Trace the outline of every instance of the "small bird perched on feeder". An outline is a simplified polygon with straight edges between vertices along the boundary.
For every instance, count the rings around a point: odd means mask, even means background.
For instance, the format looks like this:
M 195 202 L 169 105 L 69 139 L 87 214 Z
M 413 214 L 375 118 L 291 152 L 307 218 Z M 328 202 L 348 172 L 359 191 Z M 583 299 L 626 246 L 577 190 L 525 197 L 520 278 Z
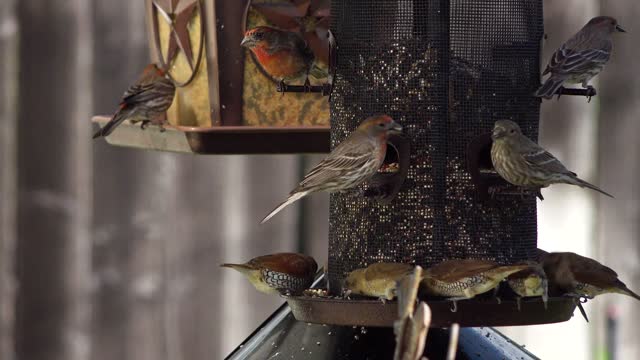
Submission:
M 610 58 L 613 43 L 612 34 L 616 32 L 626 32 L 618 24 L 615 18 L 607 16 L 599 16 L 593 18 L 577 33 L 563 44 L 552 56 L 542 75 L 551 74 L 541 87 L 536 91 L 535 96 L 547 98 L 552 98 L 556 91 L 565 83 L 581 83 L 583 88 L 592 88 L 588 83 L 594 77 L 600 73 Z
M 256 257 L 243 264 L 235 264 L 225 263 L 220 266 L 236 270 L 243 274 L 258 291 L 268 294 L 293 295 L 299 294 L 311 286 L 317 269 L 317 262 L 311 257 L 306 255 L 295 253 L 277 253 Z
M 511 289 L 518 297 L 516 298 L 518 310 L 521 308 L 521 298 L 526 297 L 540 297 L 542 298 L 545 309 L 547 308 L 548 296 L 548 280 L 541 265 L 536 263 L 537 264 L 530 264 L 528 268 L 510 275 L 507 279 L 507 283 Z
M 452 312 L 457 311 L 457 300 L 469 299 L 496 288 L 505 278 L 512 274 L 530 267 L 526 264 L 506 266 L 501 266 L 490 260 L 466 259 L 461 260 L 447 260 L 431 267 L 424 272 L 422 283 L 424 291 L 429 295 L 446 297 L 453 302 Z
M 300 34 L 294 32 L 282 30 L 266 26 L 261 26 L 247 30 L 240 45 L 251 50 L 263 69 L 271 76 L 276 79 L 279 79 L 281 88 L 285 87 L 285 81 L 295 81 L 305 78 L 304 86 L 310 86 L 308 77 L 311 72 L 314 77 L 322 78 L 327 75 L 314 66 L 315 59 L 314 54 Z
M 126 90 L 121 101 L 119 108 L 110 121 L 93 135 L 93 139 L 111 134 L 113 130 L 125 120 L 128 119 L 133 123 L 141 121 L 141 129 L 150 122 L 155 124 L 162 125 L 167 122 L 163 119 L 159 120 L 171 105 L 175 94 L 175 87 L 171 80 L 167 78 L 165 72 L 155 64 L 148 64 L 139 79 Z
M 397 134 L 402 131 L 402 127 L 387 115 L 376 115 L 365 120 L 323 160 L 308 173 L 295 189 L 290 192 L 288 198 L 267 215 L 260 223 L 264 223 L 288 205 L 312 193 L 321 191 L 328 192 L 336 192 L 348 190 L 356 187 L 371 178 L 381 166 L 385 158 L 387 147 L 387 142 L 389 134 Z
M 346 295 L 355 294 L 372 297 L 377 297 L 383 301 L 395 299 L 396 295 L 397 282 L 406 276 L 410 275 L 414 269 L 414 265 L 403 263 L 395 263 L 381 262 L 372 264 L 367 267 L 354 270 L 345 279 L 343 288 Z
M 593 259 L 570 252 L 554 252 L 543 256 L 542 263 L 544 270 L 548 277 L 549 283 L 552 290 L 558 292 L 562 295 L 578 298 L 586 298 L 591 299 L 598 295 L 608 293 L 616 293 L 626 295 L 634 298 L 640 301 L 640 296 L 629 289 L 623 282 L 618 279 L 618 275 L 615 271 Z
M 542 200 L 544 199 L 539 190 L 552 184 L 564 183 L 592 189 L 612 198 L 614 197 L 593 185 L 579 178 L 551 154 L 534 142 L 523 135 L 521 129 L 515 122 L 508 120 L 497 120 L 494 126 L 491 137 L 493 141 L 491 149 L 491 159 L 495 170 L 503 179 L 512 184 L 527 189 L 533 189 L 537 191 L 537 196 Z

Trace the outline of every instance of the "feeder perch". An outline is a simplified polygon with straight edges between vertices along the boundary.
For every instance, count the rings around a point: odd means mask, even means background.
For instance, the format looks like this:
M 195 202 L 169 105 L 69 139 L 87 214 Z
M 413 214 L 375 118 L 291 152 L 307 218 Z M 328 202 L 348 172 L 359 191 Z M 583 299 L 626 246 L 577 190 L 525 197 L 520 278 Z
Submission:
M 320 93 L 279 94 L 272 78 L 268 77 L 240 45 L 245 29 L 261 25 L 276 26 L 269 17 L 251 7 L 260 1 L 254 0 L 252 4 L 247 0 L 232 1 L 212 0 L 145 0 L 148 36 L 152 61 L 167 69 L 168 75 L 177 87 L 174 102 L 167 112 L 168 124 L 165 132 L 155 131 L 152 125 L 143 130 L 125 121 L 105 140 L 114 145 L 156 150 L 204 154 L 312 153 L 329 152 L 329 114 L 328 99 Z M 329 51 L 327 32 L 321 32 L 322 26 L 320 22 L 314 39 L 323 34 L 324 41 L 314 46 L 322 48 L 326 42 L 327 60 Z M 311 86 L 319 86 L 324 94 L 330 94 L 330 85 L 311 81 Z M 313 11 L 324 15 L 328 21 L 328 8 L 314 5 Z M 103 126 L 111 116 L 94 116 L 93 121 Z M 273 0 L 268 2 L 283 7 L 292 3 L 287 0 Z
M 375 199 L 382 204 L 389 204 L 400 190 L 406 178 L 409 169 L 410 153 L 410 148 L 408 139 L 399 135 L 392 135 L 388 140 L 387 150 L 385 159 L 379 171 L 368 182 L 366 190 L 363 191 L 363 196 Z

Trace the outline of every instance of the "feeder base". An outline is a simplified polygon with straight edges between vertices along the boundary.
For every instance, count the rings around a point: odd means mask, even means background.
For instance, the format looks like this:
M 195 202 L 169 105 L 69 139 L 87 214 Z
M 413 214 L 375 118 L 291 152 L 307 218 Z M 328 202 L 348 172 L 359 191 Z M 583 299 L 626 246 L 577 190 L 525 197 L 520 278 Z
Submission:
M 502 300 L 500 304 L 496 299 L 466 300 L 457 301 L 457 312 L 451 312 L 452 302 L 443 300 L 427 301 L 432 313 L 431 328 L 445 328 L 457 323 L 462 327 L 497 326 L 515 326 L 554 323 L 566 321 L 571 318 L 576 307 L 572 299 L 561 297 L 554 297 L 548 299 L 548 308 L 544 309 L 543 302 L 538 298 L 521 299 L 521 306 L 519 311 L 515 300 Z M 306 322 L 333 325 L 358 326 L 391 327 L 398 316 L 396 300 L 383 303 L 379 300 L 355 300 L 300 296 L 286 298 L 294 316 L 297 320 Z
M 193 127 L 165 125 L 165 131 L 161 131 L 158 126 L 148 125 L 143 131 L 139 123 L 135 124 L 126 121 L 114 130 L 112 134 L 106 137 L 106 141 L 111 145 L 161 151 L 197 154 L 283 154 L 306 153 L 328 153 L 330 149 L 330 130 L 328 126 L 272 127 L 246 126 Z M 102 128 L 111 118 L 106 116 L 94 116 L 91 122 L 98 123 Z

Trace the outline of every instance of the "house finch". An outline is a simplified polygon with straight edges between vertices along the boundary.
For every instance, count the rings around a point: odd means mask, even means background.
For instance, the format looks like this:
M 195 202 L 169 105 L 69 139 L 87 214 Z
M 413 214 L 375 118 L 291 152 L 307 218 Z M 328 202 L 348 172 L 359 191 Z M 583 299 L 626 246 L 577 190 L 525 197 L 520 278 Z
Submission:
M 600 73 L 609 59 L 612 48 L 612 33 L 617 32 L 625 32 L 617 23 L 614 18 L 606 16 L 599 16 L 592 19 L 577 33 L 563 44 L 552 56 L 542 75 L 551 74 L 541 87 L 536 91 L 535 96 L 547 98 L 551 98 L 557 90 L 564 83 L 581 83 L 583 88 L 588 88 L 590 79 Z
M 563 295 L 575 297 L 585 297 L 590 299 L 598 295 L 606 293 L 617 293 L 633 297 L 640 301 L 640 296 L 629 289 L 623 282 L 619 280 L 616 272 L 610 268 L 593 259 L 581 256 L 571 252 L 558 252 L 545 255 L 542 260 L 542 264 L 547 275 L 552 290 L 559 292 Z
M 290 192 L 287 200 L 279 205 L 262 220 L 261 224 L 266 222 L 285 207 L 309 194 L 320 191 L 331 192 L 337 192 L 346 190 L 356 187 L 373 176 L 383 163 L 386 154 L 387 144 L 387 139 L 390 133 L 400 133 L 403 128 L 387 115 L 376 115 L 364 120 L 353 133 L 352 133 L 342 142 L 323 160 L 308 173 L 295 189 Z
M 317 263 L 312 257 L 296 253 L 277 253 L 256 257 L 243 264 L 235 264 L 225 263 L 220 266 L 234 269 L 245 275 L 252 285 L 259 291 L 267 294 L 298 295 L 312 284 L 317 268 Z
M 323 77 L 327 75 L 318 69 L 318 67 L 314 66 L 314 54 L 300 34 L 295 32 L 287 31 L 265 26 L 260 26 L 246 31 L 241 45 L 251 50 L 263 69 L 271 76 L 276 79 L 280 79 L 281 86 L 283 86 L 285 81 L 305 79 L 305 85 L 309 85 L 308 76 L 311 72 L 316 77 Z
M 520 299 L 523 297 L 541 297 L 546 310 L 548 299 L 548 280 L 541 265 L 536 263 L 537 264 L 529 264 L 532 265 L 528 268 L 510 275 L 507 279 L 507 283 L 511 289 L 518 296 L 516 297 L 518 309 L 520 309 Z
M 495 123 L 491 137 L 493 141 L 491 149 L 491 158 L 496 172 L 509 183 L 524 188 L 539 190 L 552 184 L 563 183 L 590 188 L 610 197 L 614 197 L 593 185 L 581 179 L 574 173 L 566 169 L 564 165 L 551 154 L 523 135 L 519 126 L 514 122 L 507 120 L 500 120 Z
M 410 264 L 400 263 L 389 263 L 381 262 L 372 264 L 365 268 L 357 269 L 349 273 L 344 283 L 344 289 L 347 295 L 354 294 L 373 297 L 377 297 L 384 301 L 394 299 L 396 295 L 397 282 L 412 273 L 414 266 Z
M 446 297 L 453 301 L 453 313 L 457 310 L 456 300 L 469 299 L 496 288 L 502 280 L 512 274 L 525 269 L 530 265 L 523 264 L 507 266 L 500 266 L 491 260 L 465 259 L 463 260 L 448 260 L 433 266 L 426 270 L 423 276 L 422 284 L 425 291 L 429 295 Z
M 165 75 L 164 71 L 159 68 L 154 64 L 149 64 L 145 68 L 138 80 L 125 91 L 118 110 L 107 124 L 93 135 L 93 139 L 103 136 L 107 136 L 119 125 L 127 118 L 132 122 L 142 121 L 142 127 L 150 122 L 155 122 L 159 116 L 162 116 L 172 103 L 175 92 L 175 86 Z

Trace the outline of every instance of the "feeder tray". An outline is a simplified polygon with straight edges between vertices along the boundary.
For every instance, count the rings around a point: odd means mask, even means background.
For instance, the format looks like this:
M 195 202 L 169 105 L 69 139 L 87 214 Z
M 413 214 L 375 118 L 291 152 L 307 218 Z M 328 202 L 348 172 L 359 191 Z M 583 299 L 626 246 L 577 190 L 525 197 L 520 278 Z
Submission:
M 161 131 L 159 127 L 151 125 L 142 130 L 139 124 L 132 124 L 126 121 L 115 129 L 112 134 L 106 137 L 106 141 L 112 145 L 160 151 L 197 154 L 274 154 L 297 153 L 324 153 L 329 152 L 329 128 L 321 126 L 287 127 L 228 126 L 207 127 L 209 128 L 165 125 L 165 131 Z M 111 118 L 107 116 L 96 116 L 91 120 L 103 127 Z M 299 143 L 290 141 L 291 136 L 295 137 Z
M 437 328 L 450 327 L 454 322 L 463 327 L 490 326 L 516 326 L 555 323 L 569 320 L 573 315 L 576 305 L 573 300 L 565 297 L 552 297 L 548 299 L 548 308 L 545 309 L 542 300 L 538 298 L 531 298 L 521 299 L 521 306 L 519 311 L 515 300 L 502 300 L 500 304 L 496 299 L 474 299 L 457 301 L 457 312 L 451 312 L 452 302 L 444 300 L 425 301 L 431 309 L 432 317 L 430 327 Z M 358 326 L 391 327 L 398 318 L 397 301 L 389 301 L 383 303 L 379 300 L 354 300 L 303 296 L 287 297 L 288 303 L 296 319 L 303 322 L 333 325 Z

